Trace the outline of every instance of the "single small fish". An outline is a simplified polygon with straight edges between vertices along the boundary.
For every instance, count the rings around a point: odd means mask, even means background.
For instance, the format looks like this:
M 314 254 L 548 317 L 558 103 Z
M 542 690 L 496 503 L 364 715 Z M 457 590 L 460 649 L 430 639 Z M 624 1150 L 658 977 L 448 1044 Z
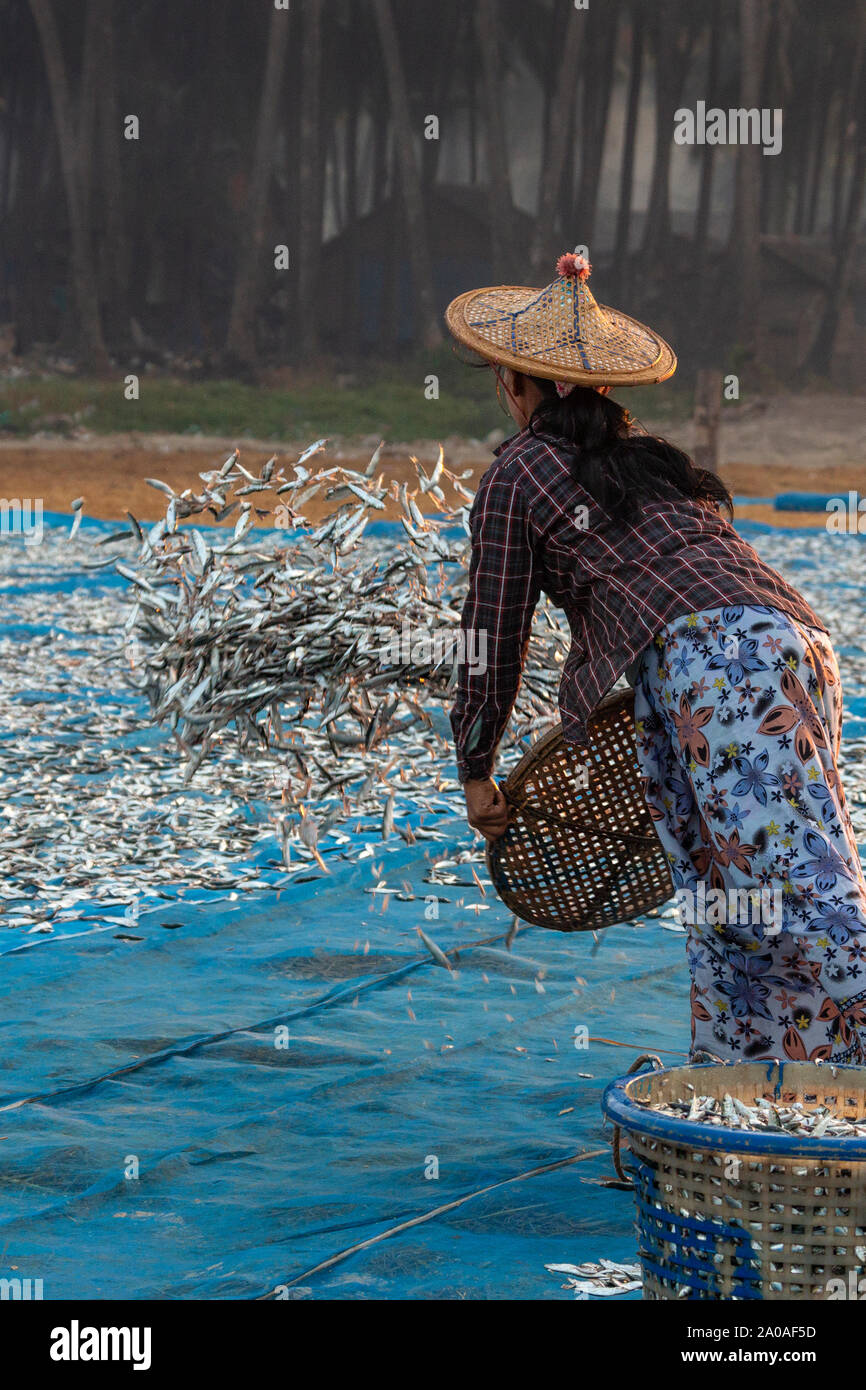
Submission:
M 448 958 L 438 945 L 418 927 L 416 930 L 421 940 L 436 963 L 445 968 L 452 974 L 456 973 L 451 963 Z
M 144 478 L 145 483 L 152 488 L 161 492 L 173 501 L 176 496 L 174 490 L 167 484 L 160 480 L 152 478 Z

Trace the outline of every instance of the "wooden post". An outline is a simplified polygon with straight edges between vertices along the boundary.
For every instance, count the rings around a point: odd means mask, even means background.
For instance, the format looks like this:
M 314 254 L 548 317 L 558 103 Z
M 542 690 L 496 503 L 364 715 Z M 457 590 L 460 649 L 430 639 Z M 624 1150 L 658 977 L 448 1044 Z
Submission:
M 697 374 L 695 394 L 694 429 L 694 459 L 696 466 L 717 474 L 719 470 L 719 433 L 723 376 L 721 372 L 711 369 L 700 369 Z

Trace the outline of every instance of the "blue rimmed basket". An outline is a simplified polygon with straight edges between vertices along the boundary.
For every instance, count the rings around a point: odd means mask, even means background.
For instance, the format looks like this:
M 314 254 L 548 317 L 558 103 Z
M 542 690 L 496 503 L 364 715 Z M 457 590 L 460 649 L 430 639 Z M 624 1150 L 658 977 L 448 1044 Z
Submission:
M 845 1120 L 866 1121 L 866 1068 L 791 1062 L 716 1063 L 666 1068 L 654 1057 L 655 1071 L 625 1076 L 607 1086 L 602 1103 L 605 1114 L 615 1124 L 614 1153 L 621 1174 L 633 1182 L 637 1204 L 637 1224 L 645 1299 L 826 1299 L 866 1297 L 866 1136 L 808 1137 L 714 1126 L 671 1117 L 651 1108 L 661 1102 L 690 1099 L 694 1093 L 722 1098 L 726 1094 L 753 1105 L 759 1096 L 785 1104 L 825 1105 Z

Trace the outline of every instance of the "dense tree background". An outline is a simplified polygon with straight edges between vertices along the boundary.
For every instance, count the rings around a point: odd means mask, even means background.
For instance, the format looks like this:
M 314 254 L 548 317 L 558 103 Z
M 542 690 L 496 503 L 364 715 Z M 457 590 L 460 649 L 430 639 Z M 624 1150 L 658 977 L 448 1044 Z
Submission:
M 584 11 L 563 0 L 297 0 L 280 10 L 267 0 L 0 0 L 0 321 L 13 326 L 16 353 L 53 345 L 89 371 L 103 372 L 136 354 L 190 369 L 254 374 L 260 365 L 434 349 L 442 339 L 441 311 L 449 296 L 475 283 L 547 281 L 558 253 L 579 242 L 590 246 L 598 295 L 656 323 L 696 365 L 740 354 L 826 375 L 845 329 L 865 319 L 859 257 L 866 166 L 866 4 L 855 0 L 592 0 Z M 700 99 L 709 105 L 783 108 L 783 152 L 767 158 L 755 147 L 675 146 L 673 112 Z M 277 245 L 288 247 L 288 269 L 274 267 Z M 129 116 L 138 118 L 139 139 L 125 139 Z

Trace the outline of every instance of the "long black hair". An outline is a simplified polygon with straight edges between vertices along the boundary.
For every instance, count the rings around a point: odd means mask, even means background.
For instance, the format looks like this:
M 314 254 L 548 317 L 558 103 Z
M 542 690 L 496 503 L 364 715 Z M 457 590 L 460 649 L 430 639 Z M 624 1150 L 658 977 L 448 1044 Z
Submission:
M 717 475 L 698 467 L 686 453 L 663 438 L 639 431 L 628 411 L 622 405 L 592 388 L 577 385 L 565 397 L 560 397 L 552 380 L 532 377 L 544 395 L 529 419 L 530 432 L 554 437 L 571 455 L 573 475 L 608 514 L 628 520 L 634 520 L 647 501 L 685 498 L 733 512 L 732 496 Z

